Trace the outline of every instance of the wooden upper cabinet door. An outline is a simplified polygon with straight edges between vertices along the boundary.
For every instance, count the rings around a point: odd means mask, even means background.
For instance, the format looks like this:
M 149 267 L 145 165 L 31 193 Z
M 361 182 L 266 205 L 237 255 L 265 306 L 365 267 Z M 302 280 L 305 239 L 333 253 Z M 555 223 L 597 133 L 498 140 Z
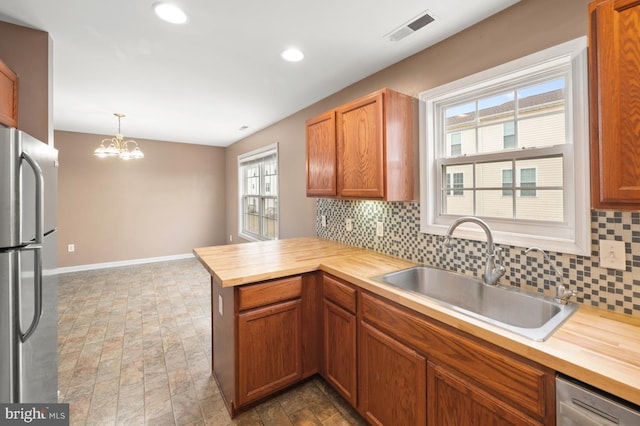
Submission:
M 589 34 L 590 98 L 591 120 L 592 202 L 594 208 L 634 209 L 640 208 L 640 0 L 598 0 L 589 5 L 590 19 Z
M 336 151 L 335 118 L 335 111 L 331 111 L 306 121 L 307 159 L 306 167 L 307 177 L 307 196 L 334 196 L 337 194 L 336 189 Z
M 382 199 L 385 195 L 385 171 L 384 164 L 385 158 L 384 147 L 383 104 L 384 100 L 382 92 L 378 92 L 340 107 L 337 111 L 337 118 L 338 192 L 342 197 L 355 197 L 371 199 Z
M 17 127 L 18 123 L 18 77 L 4 62 L 0 60 L 0 123 L 10 127 Z

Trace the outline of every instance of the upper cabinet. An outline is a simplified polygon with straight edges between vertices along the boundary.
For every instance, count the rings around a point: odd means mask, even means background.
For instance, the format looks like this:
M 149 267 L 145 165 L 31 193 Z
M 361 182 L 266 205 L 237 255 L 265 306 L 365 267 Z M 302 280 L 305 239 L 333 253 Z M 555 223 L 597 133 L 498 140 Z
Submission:
M 306 121 L 307 157 L 307 196 L 336 196 L 336 142 L 335 119 L 335 111 L 331 111 Z
M 414 101 L 412 97 L 387 89 L 383 89 L 307 121 L 307 195 L 394 201 L 405 201 L 413 199 L 413 149 L 414 135 L 413 131 Z
M 610 209 L 640 209 L 640 0 L 597 0 L 589 4 L 589 50 L 591 134 L 592 201 L 593 208 Z
M 1 124 L 11 127 L 17 127 L 18 121 L 18 76 L 0 59 L 0 124 Z

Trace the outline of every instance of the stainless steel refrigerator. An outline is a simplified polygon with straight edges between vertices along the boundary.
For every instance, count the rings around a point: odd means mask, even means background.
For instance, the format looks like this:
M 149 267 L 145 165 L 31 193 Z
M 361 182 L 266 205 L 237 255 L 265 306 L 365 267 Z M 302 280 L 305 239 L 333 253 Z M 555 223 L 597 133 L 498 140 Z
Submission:
M 53 403 L 57 402 L 57 260 L 56 226 L 57 222 L 57 182 L 58 154 L 56 150 L 21 131 L 0 125 L 0 403 Z

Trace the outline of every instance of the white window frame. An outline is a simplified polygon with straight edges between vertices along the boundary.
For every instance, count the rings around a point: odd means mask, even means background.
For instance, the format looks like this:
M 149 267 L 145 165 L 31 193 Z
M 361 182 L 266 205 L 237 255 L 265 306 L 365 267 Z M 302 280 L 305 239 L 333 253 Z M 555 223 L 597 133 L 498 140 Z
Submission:
M 244 219 L 243 221 L 244 209 L 243 200 L 245 195 L 243 192 L 243 164 L 271 156 L 275 154 L 277 167 L 278 190 L 275 196 L 277 208 L 276 215 L 276 224 L 275 241 L 279 238 L 280 217 L 279 208 L 280 204 L 279 195 L 280 184 L 279 183 L 280 172 L 279 163 L 278 144 L 274 143 L 264 147 L 242 154 L 237 157 L 238 182 L 238 233 L 240 237 L 250 241 L 260 241 L 271 240 L 264 236 L 262 231 L 260 235 L 244 230 Z M 258 197 L 262 199 L 265 197 L 261 189 L 261 193 Z M 261 164 L 261 177 L 263 177 L 263 168 Z
M 563 154 L 564 219 L 562 223 L 500 219 L 485 219 L 493 231 L 495 243 L 524 247 L 537 246 L 550 251 L 583 255 L 590 255 L 590 193 L 588 87 L 586 37 L 582 37 L 502 65 L 420 93 L 420 166 L 421 232 L 438 235 L 445 235 L 450 224 L 460 216 L 440 214 L 439 197 L 440 192 L 438 175 L 441 175 L 437 162 L 440 148 L 436 139 L 436 104 L 441 101 L 501 84 L 558 67 L 570 66 L 566 87 L 569 101 L 565 108 L 567 143 L 547 148 L 550 154 L 559 150 Z M 482 241 L 487 237 L 479 227 L 462 225 L 455 233 L 456 237 Z

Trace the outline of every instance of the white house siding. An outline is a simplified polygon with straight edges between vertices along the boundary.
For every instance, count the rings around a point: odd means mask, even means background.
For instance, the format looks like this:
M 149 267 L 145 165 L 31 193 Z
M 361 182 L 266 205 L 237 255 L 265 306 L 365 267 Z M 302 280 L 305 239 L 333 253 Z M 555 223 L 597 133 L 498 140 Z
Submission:
M 445 201 L 444 214 L 473 214 L 486 217 L 505 218 L 512 218 L 514 213 L 513 196 L 503 195 L 502 189 L 476 191 L 476 208 L 473 210 L 474 190 L 465 190 L 462 195 L 453 195 L 453 190 L 449 191 Z M 556 113 L 518 120 L 517 139 L 518 149 L 525 147 L 543 147 L 566 143 L 565 120 L 563 108 L 553 108 Z M 544 190 L 536 189 L 536 196 L 522 196 L 520 191 L 515 191 L 515 214 L 518 219 L 557 221 L 563 221 L 563 190 Z M 461 136 L 462 154 L 475 154 L 477 146 L 481 153 L 489 153 L 503 150 L 503 123 L 477 128 L 478 141 L 476 145 L 476 129 L 458 129 Z M 516 162 L 514 181 L 516 187 L 520 185 L 520 170 L 533 167 L 536 171 L 536 187 L 562 187 L 562 158 L 547 158 L 522 161 Z M 496 162 L 477 164 L 475 168 L 475 187 L 479 189 L 486 188 L 502 188 L 502 170 L 511 169 L 511 161 Z M 453 173 L 464 173 L 464 188 L 473 188 L 473 165 L 446 166 L 445 174 L 449 174 L 453 177 Z M 450 133 L 446 138 L 450 142 Z

